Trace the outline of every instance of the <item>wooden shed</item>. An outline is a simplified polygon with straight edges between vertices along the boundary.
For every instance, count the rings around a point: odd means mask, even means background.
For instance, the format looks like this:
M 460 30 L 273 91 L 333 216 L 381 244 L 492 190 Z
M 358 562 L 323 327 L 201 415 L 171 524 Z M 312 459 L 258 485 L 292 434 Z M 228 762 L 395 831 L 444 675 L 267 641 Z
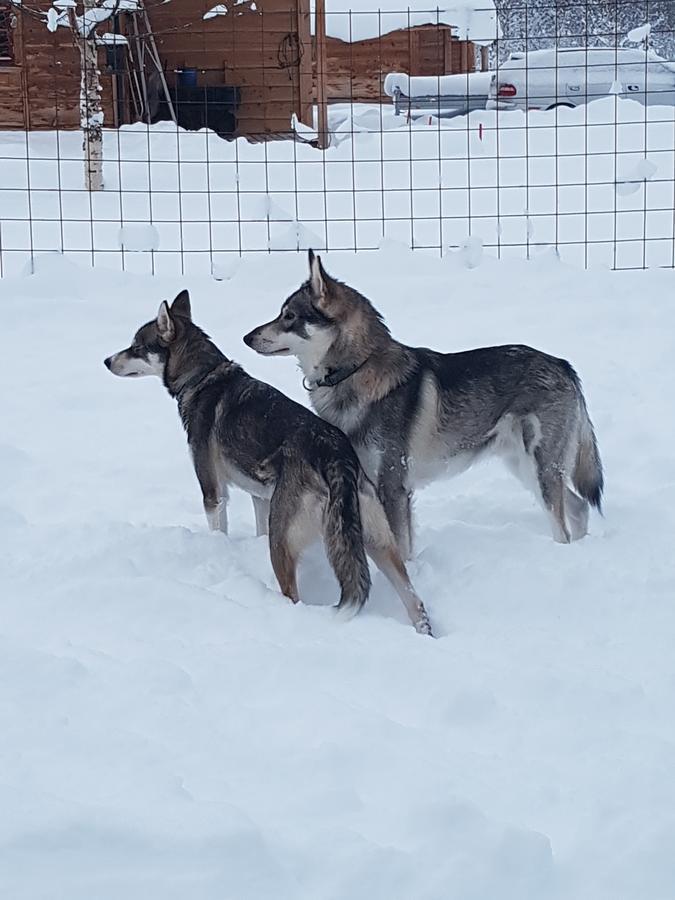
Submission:
M 310 0 L 315 17 L 314 55 L 317 95 L 327 102 L 391 102 L 383 91 L 384 79 L 389 72 L 405 73 L 412 76 L 437 76 L 471 72 L 478 68 L 487 69 L 489 47 L 499 37 L 499 23 L 493 0 L 451 0 L 438 5 L 422 0 L 376 0 L 372 3 L 359 3 L 354 0 Z
M 213 15 L 214 3 L 209 0 L 176 0 L 170 3 L 146 2 L 147 22 L 136 13 L 120 13 L 106 23 L 105 30 L 126 36 L 129 45 L 99 48 L 106 127 L 140 120 L 170 118 L 170 109 L 148 51 L 151 40 L 157 50 L 164 75 L 180 124 L 212 127 L 220 108 L 227 105 L 234 115 L 230 133 L 224 128 L 224 136 L 246 136 L 254 139 L 291 132 L 291 116 L 311 124 L 313 90 L 309 0 L 232 0 L 214 7 L 227 12 Z M 52 34 L 43 22 L 13 9 L 5 0 L 0 0 L 0 129 L 78 129 L 80 81 L 79 56 L 68 28 L 59 27 Z M 51 0 L 32 0 L 31 8 L 50 9 Z M 134 100 L 139 93 L 146 95 L 140 104 Z

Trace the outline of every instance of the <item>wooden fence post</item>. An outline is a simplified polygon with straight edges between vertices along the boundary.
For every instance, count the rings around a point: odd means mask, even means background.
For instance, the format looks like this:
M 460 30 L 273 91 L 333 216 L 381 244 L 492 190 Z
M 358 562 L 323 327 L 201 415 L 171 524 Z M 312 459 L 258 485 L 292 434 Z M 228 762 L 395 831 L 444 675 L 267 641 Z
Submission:
M 325 0 L 316 0 L 315 9 L 315 33 L 316 55 L 316 97 L 318 109 L 318 136 L 317 145 L 319 149 L 325 150 L 330 145 L 330 137 L 328 129 L 328 124 L 326 90 L 326 73 L 327 69 L 326 58 L 326 37 Z

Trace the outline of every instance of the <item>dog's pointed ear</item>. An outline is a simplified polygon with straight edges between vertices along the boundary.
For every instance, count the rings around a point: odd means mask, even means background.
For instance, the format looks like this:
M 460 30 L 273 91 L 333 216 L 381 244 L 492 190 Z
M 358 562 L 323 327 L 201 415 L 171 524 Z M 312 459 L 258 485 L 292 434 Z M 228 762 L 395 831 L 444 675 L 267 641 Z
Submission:
M 175 336 L 175 326 L 171 316 L 167 302 L 163 301 L 160 306 L 158 312 L 156 322 L 160 339 L 167 343 L 173 342 Z
M 309 282 L 312 292 L 314 305 L 322 311 L 326 311 L 330 304 L 330 297 L 329 299 L 331 279 L 322 266 L 321 258 L 310 249 L 308 257 L 310 273 Z
M 308 252 L 309 272 L 309 279 L 312 290 L 316 297 L 318 297 L 325 293 L 325 273 L 322 266 L 320 257 L 316 255 L 311 248 Z
M 173 302 L 170 310 L 173 315 L 178 315 L 191 320 L 191 306 L 189 292 L 186 290 L 182 290 L 178 295 Z

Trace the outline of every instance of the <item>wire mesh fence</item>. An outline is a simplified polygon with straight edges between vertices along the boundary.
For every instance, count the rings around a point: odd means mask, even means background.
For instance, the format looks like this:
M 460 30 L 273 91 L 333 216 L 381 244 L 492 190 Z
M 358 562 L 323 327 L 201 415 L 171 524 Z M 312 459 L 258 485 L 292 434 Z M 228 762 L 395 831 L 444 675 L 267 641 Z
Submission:
M 483 251 L 499 257 L 530 257 L 553 250 L 572 265 L 624 268 L 675 265 L 675 1 L 558 3 L 464 0 L 447 9 L 380 0 L 380 8 L 351 10 L 347 0 L 316 0 L 254 0 L 158 2 L 91 0 L 78 7 L 0 0 L 0 275 L 24 271 L 39 253 L 65 253 L 88 263 L 137 271 L 226 273 L 235 256 L 312 248 L 348 252 L 376 249 L 385 240 L 436 253 L 459 252 L 470 265 Z M 87 190 L 83 171 L 96 165 L 95 140 L 102 140 L 103 190 Z M 99 74 L 85 71 L 92 41 Z

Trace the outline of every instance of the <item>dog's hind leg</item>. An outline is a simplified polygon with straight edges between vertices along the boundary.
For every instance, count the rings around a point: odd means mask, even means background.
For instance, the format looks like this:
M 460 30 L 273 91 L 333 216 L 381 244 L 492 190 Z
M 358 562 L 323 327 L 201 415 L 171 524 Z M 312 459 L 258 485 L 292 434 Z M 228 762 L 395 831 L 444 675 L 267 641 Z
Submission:
M 202 492 L 204 509 L 210 531 L 219 531 L 227 535 L 228 530 L 227 507 L 228 497 L 227 486 L 220 483 L 209 449 L 198 449 L 193 451 L 193 462 L 195 470 Z
M 295 478 L 285 481 L 282 477 L 277 483 L 269 505 L 269 545 L 272 565 L 282 593 L 296 604 L 300 600 L 297 584 L 297 567 L 301 552 L 320 534 L 321 514 L 319 498 L 305 487 L 300 486 Z
M 519 419 L 504 420 L 500 433 L 502 458 L 509 469 L 525 487 L 534 491 L 535 495 L 542 504 L 548 515 L 554 540 L 560 543 L 568 543 L 572 540 L 566 519 L 568 490 L 565 484 L 564 465 L 560 462 L 561 456 L 555 440 L 543 433 L 540 416 L 530 415 Z
M 296 604 L 299 600 L 299 594 L 297 584 L 297 569 L 298 557 L 284 540 L 274 542 L 270 541 L 270 553 L 272 565 L 282 594 Z
M 561 543 L 570 543 L 571 538 L 565 515 L 565 493 L 566 489 L 561 468 L 553 465 L 546 459 L 540 446 L 533 452 L 537 469 L 537 476 L 543 503 L 549 515 L 554 541 Z
M 569 519 L 571 538 L 572 542 L 578 540 L 584 537 L 588 532 L 588 524 L 590 508 L 589 503 L 567 487 L 565 487 L 564 496 L 564 505 Z
M 403 560 L 387 520 L 385 512 L 377 497 L 371 493 L 372 489 L 369 485 L 359 492 L 359 496 L 366 551 L 397 592 L 415 629 L 421 634 L 432 635 L 431 627 L 425 607 L 411 583 Z
M 256 526 L 256 536 L 268 535 L 269 531 L 270 502 L 263 498 L 253 496 L 251 497 L 254 509 Z

